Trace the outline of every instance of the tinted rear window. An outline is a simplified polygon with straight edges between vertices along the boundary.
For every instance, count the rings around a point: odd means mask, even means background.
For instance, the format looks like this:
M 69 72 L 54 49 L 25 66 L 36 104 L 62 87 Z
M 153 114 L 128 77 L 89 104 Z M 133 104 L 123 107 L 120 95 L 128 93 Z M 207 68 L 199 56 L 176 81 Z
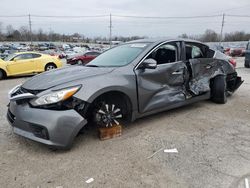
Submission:
M 33 58 L 38 58 L 42 56 L 39 54 L 32 54 Z

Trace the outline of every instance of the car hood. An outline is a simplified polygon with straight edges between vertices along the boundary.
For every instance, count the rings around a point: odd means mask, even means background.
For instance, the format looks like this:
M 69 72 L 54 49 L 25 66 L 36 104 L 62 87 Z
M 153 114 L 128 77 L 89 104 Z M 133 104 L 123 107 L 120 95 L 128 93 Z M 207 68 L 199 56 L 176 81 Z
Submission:
M 71 66 L 69 67 L 63 68 L 50 71 L 35 76 L 27 81 L 22 85 L 23 88 L 29 90 L 45 90 L 64 84 L 69 83 L 67 82 L 77 81 L 100 75 L 106 74 L 114 70 L 114 68 L 105 68 L 95 67 L 75 66 Z

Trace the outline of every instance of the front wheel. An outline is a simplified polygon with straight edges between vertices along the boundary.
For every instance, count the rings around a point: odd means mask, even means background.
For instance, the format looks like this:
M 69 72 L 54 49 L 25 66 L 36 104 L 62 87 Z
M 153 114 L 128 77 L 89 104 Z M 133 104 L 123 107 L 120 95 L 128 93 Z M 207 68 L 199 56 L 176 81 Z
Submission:
M 223 104 L 225 104 L 227 101 L 227 87 L 226 80 L 224 75 L 221 75 L 217 76 L 212 80 L 211 85 L 211 100 L 216 103 Z
M 122 102 L 115 99 L 113 100 L 102 99 L 95 102 L 93 113 L 93 120 L 95 124 L 99 127 L 112 127 L 124 123 L 126 118 L 126 104 L 125 106 Z
M 1 69 L 0 71 L 0 79 L 1 81 L 4 77 L 4 73 Z

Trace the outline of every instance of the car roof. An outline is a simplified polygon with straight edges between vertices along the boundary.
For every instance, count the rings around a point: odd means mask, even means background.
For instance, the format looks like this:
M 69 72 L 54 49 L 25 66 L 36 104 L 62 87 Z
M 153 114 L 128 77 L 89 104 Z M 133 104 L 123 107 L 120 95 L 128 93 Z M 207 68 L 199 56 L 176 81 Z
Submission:
M 209 45 L 202 43 L 202 42 L 190 39 L 178 38 L 169 38 L 165 37 L 167 38 L 149 38 L 136 40 L 127 42 L 128 43 L 137 43 L 135 42 L 142 43 L 160 43 L 170 41 L 168 42 L 173 41 L 180 41 L 197 43 L 207 46 Z
M 33 53 L 41 55 L 44 55 L 42 53 L 31 51 L 28 51 L 24 52 L 17 52 L 14 54 L 18 55 L 22 54 Z
M 84 54 L 91 52 L 102 53 L 98 51 L 94 51 L 88 50 L 83 52 L 85 53 Z

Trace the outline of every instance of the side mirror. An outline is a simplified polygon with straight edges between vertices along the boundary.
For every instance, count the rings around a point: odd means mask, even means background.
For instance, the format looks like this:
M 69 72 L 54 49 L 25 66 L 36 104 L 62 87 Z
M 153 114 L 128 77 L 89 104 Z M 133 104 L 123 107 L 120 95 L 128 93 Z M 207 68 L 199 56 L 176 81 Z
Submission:
M 140 68 L 147 69 L 156 69 L 157 67 L 157 61 L 151 58 L 147 59 L 145 59 L 142 63 L 140 67 Z

